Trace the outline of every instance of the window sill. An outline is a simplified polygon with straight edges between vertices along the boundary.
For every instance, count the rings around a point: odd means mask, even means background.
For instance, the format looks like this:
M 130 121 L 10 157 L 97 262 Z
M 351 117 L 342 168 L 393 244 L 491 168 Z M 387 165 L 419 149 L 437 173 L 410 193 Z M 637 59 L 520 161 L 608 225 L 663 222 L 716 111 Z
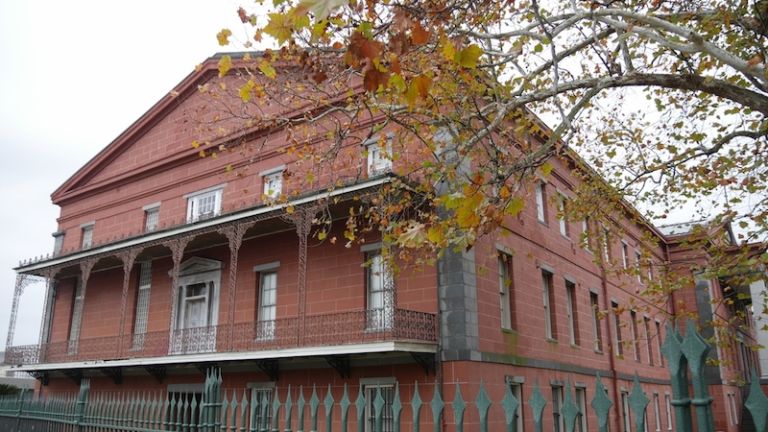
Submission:
M 595 354 L 603 355 L 605 353 L 601 350 L 596 349 L 594 350 L 593 350 Z
M 517 330 L 510 328 L 506 328 L 502 327 L 501 329 L 502 333 L 510 334 L 514 335 L 518 335 L 519 334 Z
M 537 222 L 542 225 L 548 228 L 549 226 L 548 222 L 537 218 Z
M 548 337 L 544 339 L 546 342 L 555 344 L 559 344 L 559 341 L 557 339 L 553 339 L 553 338 Z
M 574 349 L 581 349 L 581 346 L 577 344 L 571 343 L 570 342 L 569 346 Z

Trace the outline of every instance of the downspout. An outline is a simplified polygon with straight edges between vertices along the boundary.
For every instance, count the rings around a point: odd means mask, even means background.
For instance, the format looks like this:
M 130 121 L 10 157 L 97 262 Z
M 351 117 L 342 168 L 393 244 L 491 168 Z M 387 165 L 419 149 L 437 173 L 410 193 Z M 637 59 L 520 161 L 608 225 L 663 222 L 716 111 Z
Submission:
M 607 328 L 608 344 L 610 348 L 608 351 L 609 355 L 609 368 L 611 375 L 611 382 L 614 395 L 616 399 L 617 403 L 613 405 L 615 409 L 615 421 L 614 430 L 618 431 L 622 431 L 621 419 L 621 415 L 620 411 L 622 402 L 619 393 L 617 373 L 615 364 L 614 339 L 612 332 L 612 326 L 609 321 Z M 609 306 L 607 280 L 605 265 L 601 263 L 600 268 L 601 285 L 604 309 L 607 311 L 610 310 Z
M 436 262 L 436 312 L 435 332 L 437 341 L 437 345 L 435 361 L 435 375 L 436 385 L 440 387 L 441 395 L 445 395 L 442 352 L 443 347 L 441 334 L 442 320 L 441 302 L 440 293 L 440 280 L 439 259 Z M 447 430 L 445 415 L 442 415 L 441 430 Z

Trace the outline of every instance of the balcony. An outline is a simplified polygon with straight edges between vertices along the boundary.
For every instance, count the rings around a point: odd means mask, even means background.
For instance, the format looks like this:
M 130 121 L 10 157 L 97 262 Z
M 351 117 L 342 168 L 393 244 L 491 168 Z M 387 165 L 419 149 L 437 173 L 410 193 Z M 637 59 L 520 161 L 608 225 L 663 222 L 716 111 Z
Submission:
M 243 353 L 247 358 L 247 353 L 303 348 L 345 346 L 386 342 L 406 342 L 431 345 L 437 343 L 437 320 L 434 314 L 396 308 L 390 316 L 383 317 L 380 310 L 371 311 L 367 310 L 287 318 L 266 322 L 252 322 L 179 330 L 172 332 L 156 332 L 134 335 L 117 336 L 83 339 L 76 342 L 65 341 L 38 345 L 13 346 L 6 349 L 5 364 L 22 366 L 61 363 L 178 357 L 207 353 Z

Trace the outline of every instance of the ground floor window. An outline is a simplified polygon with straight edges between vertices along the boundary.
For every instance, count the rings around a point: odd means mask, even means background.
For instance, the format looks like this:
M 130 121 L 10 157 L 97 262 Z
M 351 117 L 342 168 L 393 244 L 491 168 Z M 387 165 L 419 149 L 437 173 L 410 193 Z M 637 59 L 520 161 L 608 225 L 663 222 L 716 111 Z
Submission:
M 271 430 L 272 416 L 272 406 L 274 391 L 274 382 L 268 382 L 266 383 L 261 383 L 249 384 L 251 400 L 251 405 L 253 408 L 250 423 L 251 430 Z
M 361 380 L 366 401 L 365 416 L 365 432 L 373 432 L 379 430 L 383 432 L 390 432 L 394 431 L 394 418 L 392 408 L 395 392 L 395 388 L 396 384 L 394 378 L 383 378 L 379 380 L 375 379 L 367 379 Z M 377 428 L 377 421 L 375 409 L 375 400 L 380 396 L 384 401 L 379 421 L 381 421 L 381 429 Z

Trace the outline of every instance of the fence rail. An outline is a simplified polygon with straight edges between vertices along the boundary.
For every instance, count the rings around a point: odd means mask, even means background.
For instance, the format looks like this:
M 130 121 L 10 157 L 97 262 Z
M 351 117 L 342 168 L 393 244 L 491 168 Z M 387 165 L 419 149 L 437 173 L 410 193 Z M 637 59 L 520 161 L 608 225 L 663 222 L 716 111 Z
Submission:
M 6 352 L 5 364 L 22 365 L 112 359 L 157 357 L 188 354 L 218 352 L 242 352 L 314 346 L 327 346 L 389 341 L 408 341 L 437 343 L 436 314 L 402 309 L 390 311 L 378 310 L 366 310 L 307 316 L 303 319 L 296 317 L 279 319 L 272 321 L 253 322 L 178 330 L 171 333 L 164 331 L 132 335 L 82 339 L 76 342 L 63 342 L 9 347 Z
M 450 430 L 463 432 L 465 427 L 482 432 L 497 430 L 502 422 L 506 431 L 517 431 L 517 416 L 522 409 L 525 416 L 532 419 L 537 432 L 543 431 L 543 411 L 547 403 L 537 383 L 528 401 L 517 400 L 508 384 L 502 399 L 492 400 L 483 382 L 470 394 L 468 386 L 456 383 L 453 400 L 443 400 L 440 386 L 436 382 L 429 402 L 425 402 L 417 382 L 404 400 L 397 384 L 392 387 L 375 386 L 375 391 L 367 391 L 362 387 L 350 389 L 345 383 L 342 396 L 336 401 L 332 389 L 303 388 L 223 390 L 221 370 L 210 367 L 201 393 L 132 394 L 122 393 L 90 393 L 90 380 L 82 380 L 79 395 L 30 400 L 19 397 L 0 399 L 0 430 L 11 432 L 45 431 L 50 432 L 94 432 L 109 431 L 142 432 L 178 431 L 189 432 L 212 432 L 343 431 L 398 432 L 408 429 L 418 432 L 426 425 L 439 432 L 445 418 Z M 696 416 L 696 431 L 714 432 L 710 397 L 703 373 L 709 347 L 689 321 L 684 338 L 677 328 L 669 327 L 663 349 L 671 373 L 676 432 L 693 432 L 692 414 Z M 768 415 L 768 399 L 761 389 L 754 371 L 745 406 L 753 418 L 756 432 L 765 432 Z M 580 416 L 584 415 L 574 397 L 572 385 L 567 382 L 558 408 L 564 432 L 576 432 Z M 636 431 L 644 430 L 649 400 L 636 376 L 627 403 Z M 597 430 L 607 432 L 610 408 L 614 405 L 598 374 L 591 407 L 598 421 Z M 489 419 L 491 405 L 502 407 L 503 419 Z M 693 398 L 688 395 L 689 385 L 693 390 Z M 466 401 L 463 394 L 475 396 Z

